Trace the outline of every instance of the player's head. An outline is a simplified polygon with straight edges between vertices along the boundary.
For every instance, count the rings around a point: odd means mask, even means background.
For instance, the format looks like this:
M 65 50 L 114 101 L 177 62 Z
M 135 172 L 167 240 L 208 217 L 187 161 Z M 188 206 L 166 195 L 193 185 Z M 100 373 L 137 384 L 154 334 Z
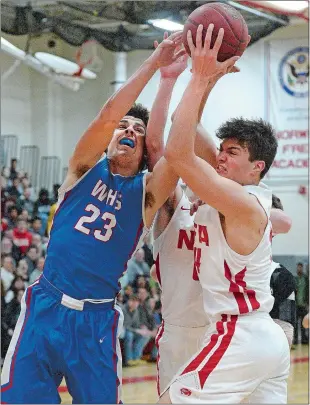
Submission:
M 107 151 L 107 155 L 110 160 L 117 160 L 118 165 L 132 168 L 133 173 L 136 173 L 147 168 L 147 154 L 145 140 L 147 124 L 148 124 L 149 114 L 148 110 L 140 104 L 135 104 L 120 121 L 115 131 Z
M 283 211 L 284 209 L 281 201 L 278 197 L 273 194 L 272 195 L 272 208 L 279 209 Z
M 234 118 L 224 123 L 217 131 L 216 136 L 222 141 L 217 161 L 217 172 L 222 176 L 235 181 L 243 185 L 256 184 L 263 178 L 270 168 L 277 151 L 277 142 L 274 130 L 270 124 L 260 119 L 256 120 L 252 120 L 240 118 Z

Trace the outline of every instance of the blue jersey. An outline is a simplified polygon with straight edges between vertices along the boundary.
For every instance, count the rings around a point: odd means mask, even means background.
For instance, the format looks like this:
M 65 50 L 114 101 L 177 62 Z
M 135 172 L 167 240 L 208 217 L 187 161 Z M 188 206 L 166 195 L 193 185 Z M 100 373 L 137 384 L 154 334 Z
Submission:
M 126 269 L 127 263 L 135 249 L 143 229 L 144 181 L 144 174 L 140 173 L 134 176 L 128 177 L 111 174 L 108 160 L 105 156 L 70 189 L 63 196 L 55 215 L 51 232 L 44 269 L 44 276 L 57 288 L 66 294 L 77 299 L 93 299 L 114 298 L 119 290 L 118 280 Z

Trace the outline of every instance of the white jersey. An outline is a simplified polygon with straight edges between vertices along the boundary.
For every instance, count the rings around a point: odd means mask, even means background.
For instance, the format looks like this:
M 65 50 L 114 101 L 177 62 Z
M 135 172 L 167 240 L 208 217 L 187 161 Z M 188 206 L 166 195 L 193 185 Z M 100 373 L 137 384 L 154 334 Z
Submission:
M 250 254 L 245 256 L 237 253 L 230 248 L 225 238 L 222 228 L 218 211 L 207 204 L 199 207 L 195 217 L 195 267 L 201 283 L 203 291 L 204 307 L 207 315 L 211 318 L 216 318 L 221 314 L 234 315 L 250 313 L 254 311 L 271 312 L 274 302 L 270 289 L 270 280 L 272 272 L 271 261 L 271 223 L 269 219 L 265 232 L 257 248 Z M 272 194 L 270 190 L 257 186 L 245 186 L 246 190 L 251 194 L 255 195 L 269 218 L 270 216 Z
M 194 217 L 190 215 L 190 203 L 184 193 L 168 225 L 159 237 L 153 241 L 153 252 L 156 268 L 157 277 L 162 290 L 161 298 L 162 306 L 162 315 L 165 322 L 174 326 L 200 327 L 206 325 L 207 318 L 204 312 L 202 294 L 202 289 L 198 279 L 193 279 L 194 249 L 194 241 L 195 237 L 194 226 Z

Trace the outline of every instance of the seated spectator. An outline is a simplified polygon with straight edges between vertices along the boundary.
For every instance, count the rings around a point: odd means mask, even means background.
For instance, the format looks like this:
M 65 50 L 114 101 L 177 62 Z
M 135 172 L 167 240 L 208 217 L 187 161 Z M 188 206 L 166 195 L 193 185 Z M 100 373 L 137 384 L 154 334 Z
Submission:
M 20 210 L 25 209 L 27 210 L 31 218 L 33 215 L 34 207 L 34 203 L 31 198 L 31 190 L 30 188 L 26 188 L 23 192 L 23 195 L 20 196 L 17 201 L 17 205 Z
M 153 248 L 151 238 L 151 232 L 149 232 L 144 239 L 144 244 L 142 247 L 143 251 L 144 250 L 145 257 L 145 261 L 148 265 L 150 269 L 154 263 L 153 254 Z
M 5 352 L 3 343 L 7 337 L 7 331 L 6 326 L 4 322 L 4 315 L 6 306 L 5 297 L 6 292 L 5 292 L 2 280 L 1 281 L 1 366 L 2 364 L 5 356 Z
M 150 339 L 150 335 L 148 330 L 141 320 L 139 309 L 139 300 L 137 296 L 133 295 L 129 297 L 127 304 L 123 305 L 124 321 L 124 345 L 125 353 L 124 365 L 133 366 L 139 364 L 142 356 L 143 350 L 146 345 Z
M 29 285 L 29 284 L 28 265 L 25 259 L 21 259 L 18 264 L 17 268 L 16 269 L 16 275 L 20 276 L 23 280 L 25 283 L 25 287 L 28 287 Z
M 32 272 L 33 272 L 37 265 L 38 254 L 38 250 L 36 246 L 32 245 L 31 245 L 26 255 L 25 260 L 27 264 L 28 268 L 28 276 L 30 276 Z
M 144 276 L 137 276 L 132 285 L 135 293 L 137 293 L 139 289 L 139 288 L 143 288 L 147 290 L 148 293 L 150 293 L 150 288 L 149 284 Z
M 31 284 L 33 283 L 42 275 L 44 267 L 45 259 L 44 257 L 39 257 L 38 261 L 37 262 L 37 266 L 31 274 L 29 279 L 29 283 Z
M 13 237 L 13 230 L 10 230 L 3 232 L 3 237 L 1 243 L 1 253 L 4 254 L 10 254 L 12 253 L 13 243 L 12 241 Z
M 16 200 L 20 197 L 21 193 L 20 186 L 20 181 L 16 176 L 13 180 L 13 182 L 12 186 L 8 187 L 7 186 L 7 191 L 9 194 L 11 196 L 16 198 Z
M 47 224 L 47 234 L 49 237 L 52 226 L 54 216 L 56 211 L 57 205 L 57 203 L 55 203 L 50 207 L 50 211 Z
M 13 245 L 18 248 L 19 256 L 18 258 L 16 257 L 17 260 L 21 259 L 27 253 L 32 242 L 32 234 L 28 231 L 27 222 L 23 220 L 19 219 L 17 223 L 17 227 L 13 229 Z
M 45 249 L 42 242 L 42 238 L 40 234 L 34 233 L 32 236 L 32 245 L 36 247 L 37 248 L 38 256 L 38 257 L 45 256 Z
M 31 227 L 30 227 L 29 231 L 32 233 L 40 234 L 42 237 L 42 222 L 41 218 L 36 216 L 36 217 L 33 218 Z
M 11 286 L 15 276 L 15 271 L 14 266 L 13 259 L 11 255 L 5 255 L 2 257 L 1 278 L 5 292 L 7 292 Z
M 18 214 L 18 210 L 16 206 L 14 205 L 13 205 L 8 208 L 7 222 L 8 220 L 8 229 L 12 229 L 16 227 L 17 226 Z
M 138 249 L 132 258 L 128 261 L 127 266 L 127 276 L 128 284 L 132 283 L 135 279 L 137 275 L 145 276 L 149 276 L 150 272 L 150 269 L 148 265 L 144 260 L 145 255 L 143 249 Z
M 50 202 L 48 190 L 43 188 L 42 188 L 39 193 L 39 197 L 35 203 L 34 206 L 34 210 L 33 214 L 34 216 L 38 216 L 41 220 L 42 222 L 42 226 L 40 232 L 36 232 L 36 233 L 40 233 L 43 237 L 45 234 L 47 227 L 48 216 L 49 216 L 51 202 Z
M 22 210 L 18 218 L 19 219 L 21 219 L 27 222 L 27 225 L 30 220 L 30 217 L 28 211 L 26 209 L 22 209 Z
M 19 290 L 25 290 L 25 283 L 22 277 L 17 275 L 12 282 L 10 289 L 7 292 L 5 296 L 5 302 L 8 304 L 16 295 Z
M 123 303 L 126 304 L 129 298 L 129 297 L 133 295 L 133 289 L 131 285 L 127 285 L 124 290 L 123 299 Z
M 139 288 L 138 291 L 139 305 L 140 319 L 142 323 L 142 325 L 150 331 L 152 336 L 156 336 L 156 326 L 155 322 L 149 302 L 149 294 L 146 288 Z
M 15 328 L 20 313 L 21 307 L 21 303 L 24 292 L 25 291 L 21 289 L 16 292 L 16 294 L 9 304 L 6 306 L 3 319 L 4 329 L 6 330 L 5 339 L 2 340 L 3 349 L 4 357 L 8 349 L 9 344 Z

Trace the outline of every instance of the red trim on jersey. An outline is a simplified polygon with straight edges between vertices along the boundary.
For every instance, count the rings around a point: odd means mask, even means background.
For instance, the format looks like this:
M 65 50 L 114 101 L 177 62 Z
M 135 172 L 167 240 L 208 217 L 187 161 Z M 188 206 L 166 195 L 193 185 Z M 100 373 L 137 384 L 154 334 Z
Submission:
M 227 315 L 222 315 L 222 321 L 218 321 L 216 324 L 216 328 L 218 333 L 211 336 L 210 341 L 207 346 L 203 348 L 201 352 L 192 360 L 184 370 L 181 375 L 191 372 L 197 369 L 202 362 L 203 362 L 205 358 L 210 352 L 214 347 L 216 345 L 219 338 L 221 336 L 224 334 L 224 324 L 227 320 Z
M 260 306 L 260 304 L 256 298 L 256 294 L 254 290 L 248 290 L 246 286 L 246 282 L 244 280 L 245 274 L 247 269 L 245 268 L 235 275 L 235 281 L 232 280 L 232 274 L 230 269 L 226 261 L 224 261 L 225 277 L 230 283 L 229 292 L 232 292 L 237 302 L 240 314 L 247 313 L 251 311 L 249 308 L 245 298 L 245 294 L 246 294 L 251 304 L 252 310 L 257 310 Z
M 154 263 L 155 265 L 155 270 L 157 279 L 160 286 L 161 286 L 161 278 L 160 269 L 159 256 L 159 252 Z
M 161 339 L 164 332 L 164 320 L 162 320 L 162 323 L 160 328 L 155 339 L 155 344 L 157 348 L 157 359 L 156 363 L 157 371 L 157 392 L 160 397 L 160 391 L 159 372 L 159 363 L 160 357 L 159 344 L 159 340 Z
M 204 386 L 205 382 L 209 376 L 216 367 L 222 358 L 228 348 L 230 344 L 235 331 L 236 324 L 238 317 L 237 315 L 231 315 L 231 319 L 227 323 L 227 331 L 224 335 L 219 346 L 210 357 L 205 364 L 202 369 L 198 372 L 200 383 L 201 388 Z

